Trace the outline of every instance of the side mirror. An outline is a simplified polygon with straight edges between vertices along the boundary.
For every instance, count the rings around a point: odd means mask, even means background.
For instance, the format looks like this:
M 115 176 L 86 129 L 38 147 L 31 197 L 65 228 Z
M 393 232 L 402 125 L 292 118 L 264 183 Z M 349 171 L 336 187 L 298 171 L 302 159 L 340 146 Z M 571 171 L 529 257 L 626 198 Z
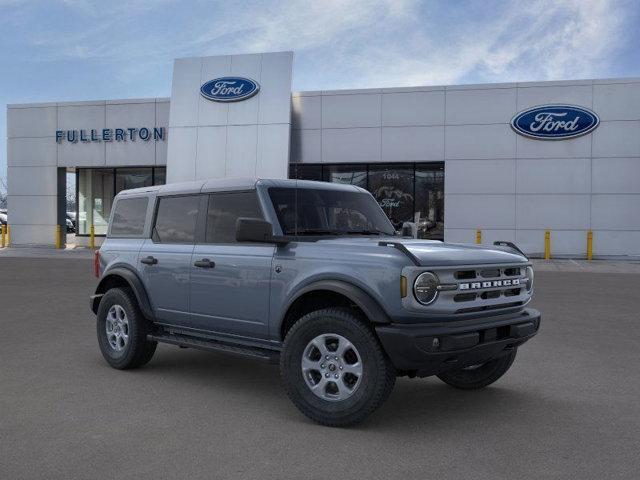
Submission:
M 237 219 L 236 224 L 236 240 L 239 242 L 254 242 L 269 243 L 274 241 L 272 227 L 271 223 L 261 219 L 255 218 L 244 218 L 242 217 Z

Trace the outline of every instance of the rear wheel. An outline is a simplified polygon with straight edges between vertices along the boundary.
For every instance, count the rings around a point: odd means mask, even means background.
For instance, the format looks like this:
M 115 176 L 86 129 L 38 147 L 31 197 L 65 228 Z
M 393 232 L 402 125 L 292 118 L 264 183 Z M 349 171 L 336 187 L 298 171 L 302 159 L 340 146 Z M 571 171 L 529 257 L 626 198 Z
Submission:
M 382 404 L 388 397 L 394 385 L 396 373 L 369 325 L 357 317 L 349 309 L 331 308 L 316 311 L 303 316 L 291 329 L 286 336 L 281 357 L 281 373 L 286 391 L 299 410 L 314 421 L 329 426 L 349 426 L 362 421 Z
M 104 358 L 115 369 L 129 369 L 141 366 L 149 362 L 155 353 L 157 342 L 147 340 L 149 324 L 140 311 L 133 295 L 128 289 L 114 288 L 106 292 L 100 302 L 97 315 L 97 333 L 99 345 Z
M 517 351 L 515 348 L 512 352 L 490 360 L 484 363 L 442 373 L 438 375 L 439 379 L 455 388 L 467 390 L 481 389 L 493 383 L 503 376 L 508 371 L 515 359 Z

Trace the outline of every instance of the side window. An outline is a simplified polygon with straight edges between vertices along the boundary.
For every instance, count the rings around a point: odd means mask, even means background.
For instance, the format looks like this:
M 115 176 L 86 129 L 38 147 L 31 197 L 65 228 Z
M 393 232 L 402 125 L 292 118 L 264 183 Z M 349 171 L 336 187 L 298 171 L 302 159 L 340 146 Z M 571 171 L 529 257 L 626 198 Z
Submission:
M 255 191 L 253 192 L 236 192 L 212 194 L 209 196 L 206 229 L 206 243 L 236 243 L 236 221 L 239 217 L 258 218 L 263 218 L 262 214 Z
M 196 224 L 200 199 L 200 195 L 192 195 L 188 196 L 166 197 L 159 199 L 155 225 L 153 231 L 153 241 L 157 243 L 193 243 L 195 239 Z
M 129 198 L 119 199 L 116 204 L 110 229 L 109 236 L 139 236 L 143 233 L 148 203 L 148 197 L 138 197 L 136 198 Z

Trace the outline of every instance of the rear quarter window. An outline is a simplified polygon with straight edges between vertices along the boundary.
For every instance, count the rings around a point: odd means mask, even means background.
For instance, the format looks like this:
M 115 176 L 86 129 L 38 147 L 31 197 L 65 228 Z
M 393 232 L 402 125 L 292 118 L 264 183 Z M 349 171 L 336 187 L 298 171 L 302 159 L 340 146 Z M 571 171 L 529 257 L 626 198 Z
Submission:
M 148 197 L 137 197 L 135 198 L 127 198 L 119 199 L 116 203 L 109 232 L 109 236 L 140 236 L 143 234 L 148 204 Z

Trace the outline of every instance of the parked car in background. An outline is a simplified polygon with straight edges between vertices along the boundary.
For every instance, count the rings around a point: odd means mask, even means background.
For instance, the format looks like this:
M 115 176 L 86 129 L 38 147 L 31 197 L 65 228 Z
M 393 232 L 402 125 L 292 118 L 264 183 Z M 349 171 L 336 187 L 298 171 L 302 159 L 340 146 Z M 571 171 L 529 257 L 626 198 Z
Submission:
M 67 233 L 75 233 L 75 226 L 71 219 L 67 217 L 66 220 L 66 229 Z
M 70 232 L 75 232 L 77 228 L 76 221 L 76 212 L 71 211 L 67 211 L 66 213 L 67 223 L 67 230 Z M 71 223 L 71 230 L 69 230 L 69 223 Z
M 6 225 L 7 223 L 7 216 L 6 209 L 4 212 L 0 211 L 0 225 Z

